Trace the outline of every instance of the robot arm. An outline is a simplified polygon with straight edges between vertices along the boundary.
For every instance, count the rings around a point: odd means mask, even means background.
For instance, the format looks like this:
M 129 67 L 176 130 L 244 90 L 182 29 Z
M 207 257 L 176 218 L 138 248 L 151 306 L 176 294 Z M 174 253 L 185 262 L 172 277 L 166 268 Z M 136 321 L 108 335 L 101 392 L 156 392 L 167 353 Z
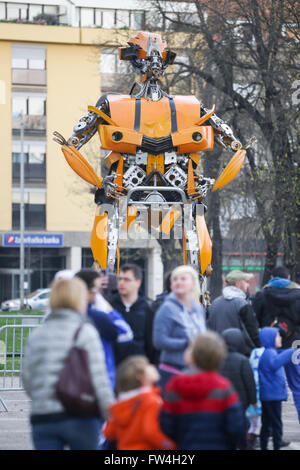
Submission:
M 94 112 L 90 111 L 86 115 L 85 114 L 73 128 L 73 133 L 67 141 L 67 145 L 74 146 L 78 150 L 90 140 L 94 135 L 97 131 L 99 124 L 106 124 L 106 121 Z M 109 106 L 107 100 L 102 96 L 98 101 L 95 107 L 106 114 L 108 113 Z
M 239 150 L 242 146 L 241 142 L 238 141 L 234 135 L 232 130 L 228 124 L 227 124 L 220 118 L 214 113 L 208 120 L 207 122 L 213 127 L 214 131 L 214 138 L 218 145 L 224 148 L 231 147 L 235 151 Z M 205 114 L 210 111 L 201 105 L 201 110 Z

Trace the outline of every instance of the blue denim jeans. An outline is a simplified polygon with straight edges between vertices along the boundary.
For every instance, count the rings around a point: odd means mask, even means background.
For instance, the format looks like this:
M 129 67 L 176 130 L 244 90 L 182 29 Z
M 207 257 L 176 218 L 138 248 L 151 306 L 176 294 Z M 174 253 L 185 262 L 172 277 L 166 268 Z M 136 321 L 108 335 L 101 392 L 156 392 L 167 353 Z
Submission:
M 96 450 L 98 446 L 99 437 L 101 422 L 99 418 L 69 418 L 64 420 L 48 423 L 44 423 L 32 424 L 32 437 L 35 449 L 38 450 L 62 450 L 66 447 L 72 450 Z

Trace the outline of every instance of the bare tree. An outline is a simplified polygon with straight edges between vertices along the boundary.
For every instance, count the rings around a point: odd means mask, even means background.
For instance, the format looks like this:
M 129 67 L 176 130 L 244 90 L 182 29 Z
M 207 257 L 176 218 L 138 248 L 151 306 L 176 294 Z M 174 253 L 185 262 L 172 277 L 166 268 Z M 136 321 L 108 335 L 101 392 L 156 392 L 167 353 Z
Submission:
M 230 122 L 241 140 L 246 141 L 254 132 L 258 139 L 257 148 L 247 151 L 248 163 L 244 173 L 248 178 L 247 188 L 255 200 L 260 226 L 266 243 L 267 251 L 263 283 L 267 280 L 276 262 L 279 246 L 283 246 L 285 262 L 290 269 L 295 280 L 300 281 L 300 207 L 298 191 L 300 176 L 298 147 L 299 141 L 299 100 L 292 99 L 295 95 L 294 85 L 296 81 L 299 68 L 299 30 L 300 5 L 297 0 L 221 0 L 217 2 L 210 0 L 196 0 L 185 3 L 185 9 L 180 7 L 180 2 L 166 2 L 159 0 L 153 0 L 154 7 L 166 21 L 170 30 L 185 32 L 185 43 L 192 52 L 192 56 L 202 60 L 178 63 L 195 81 L 204 82 L 220 92 L 226 97 L 225 115 L 230 117 Z M 172 43 L 172 31 L 167 41 Z

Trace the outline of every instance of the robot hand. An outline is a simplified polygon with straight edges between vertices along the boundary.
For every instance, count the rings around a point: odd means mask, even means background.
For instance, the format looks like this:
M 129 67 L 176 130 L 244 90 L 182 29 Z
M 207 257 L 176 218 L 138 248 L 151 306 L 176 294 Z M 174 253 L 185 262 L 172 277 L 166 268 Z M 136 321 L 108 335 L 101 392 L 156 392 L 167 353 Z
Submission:
M 243 145 L 238 141 L 232 141 L 231 146 L 232 150 L 236 151 L 239 150 L 246 150 L 252 146 L 257 140 L 256 137 L 251 137 L 251 139 Z
M 64 145 L 68 145 L 66 146 L 70 145 L 60 133 L 56 131 L 54 131 L 53 134 L 54 138 L 52 139 L 59 144 L 63 146 Z

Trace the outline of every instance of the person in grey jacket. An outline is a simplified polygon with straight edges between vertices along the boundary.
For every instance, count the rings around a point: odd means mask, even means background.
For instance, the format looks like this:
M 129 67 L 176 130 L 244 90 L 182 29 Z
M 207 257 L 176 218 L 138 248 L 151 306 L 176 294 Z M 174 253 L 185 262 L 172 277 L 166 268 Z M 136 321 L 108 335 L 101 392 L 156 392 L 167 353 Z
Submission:
M 180 374 L 185 365 L 184 358 L 184 353 L 193 338 L 198 334 L 206 331 L 205 318 L 205 309 L 199 302 L 200 290 L 198 277 L 196 272 L 191 266 L 179 266 L 171 273 L 171 287 L 172 293 L 167 296 L 164 302 L 158 310 L 155 316 L 153 331 L 153 341 L 154 347 L 161 351 L 160 357 L 159 370 L 161 376 L 161 380 L 160 384 L 163 388 L 173 375 Z
M 249 285 L 248 281 L 253 277 L 253 274 L 243 272 L 239 270 L 234 270 L 229 272 L 225 278 L 226 286 L 223 290 L 222 295 L 215 299 L 208 308 L 208 314 L 207 327 L 221 335 L 223 331 L 229 328 L 237 328 L 242 331 L 247 348 L 245 352 L 249 356 L 252 350 L 256 347 L 260 347 L 259 332 L 258 324 L 255 313 L 246 295 Z
M 31 413 L 30 418 L 32 429 L 32 437 L 35 449 L 40 450 L 62 450 L 66 446 L 73 450 L 92 450 L 97 449 L 100 431 L 101 419 L 106 419 L 108 415 L 108 408 L 114 401 L 114 397 L 106 370 L 104 352 L 96 329 L 85 317 L 87 306 L 87 289 L 82 280 L 75 278 L 73 279 L 55 281 L 51 289 L 50 300 L 51 312 L 46 321 L 34 330 L 28 338 L 22 366 L 22 379 L 25 390 L 31 399 Z M 57 397 L 55 391 L 59 376 L 72 345 L 74 335 L 80 325 L 82 326 L 75 345 L 88 351 L 90 375 L 98 401 L 98 406 L 102 416 L 97 416 L 90 418 L 78 418 L 69 415 Z

